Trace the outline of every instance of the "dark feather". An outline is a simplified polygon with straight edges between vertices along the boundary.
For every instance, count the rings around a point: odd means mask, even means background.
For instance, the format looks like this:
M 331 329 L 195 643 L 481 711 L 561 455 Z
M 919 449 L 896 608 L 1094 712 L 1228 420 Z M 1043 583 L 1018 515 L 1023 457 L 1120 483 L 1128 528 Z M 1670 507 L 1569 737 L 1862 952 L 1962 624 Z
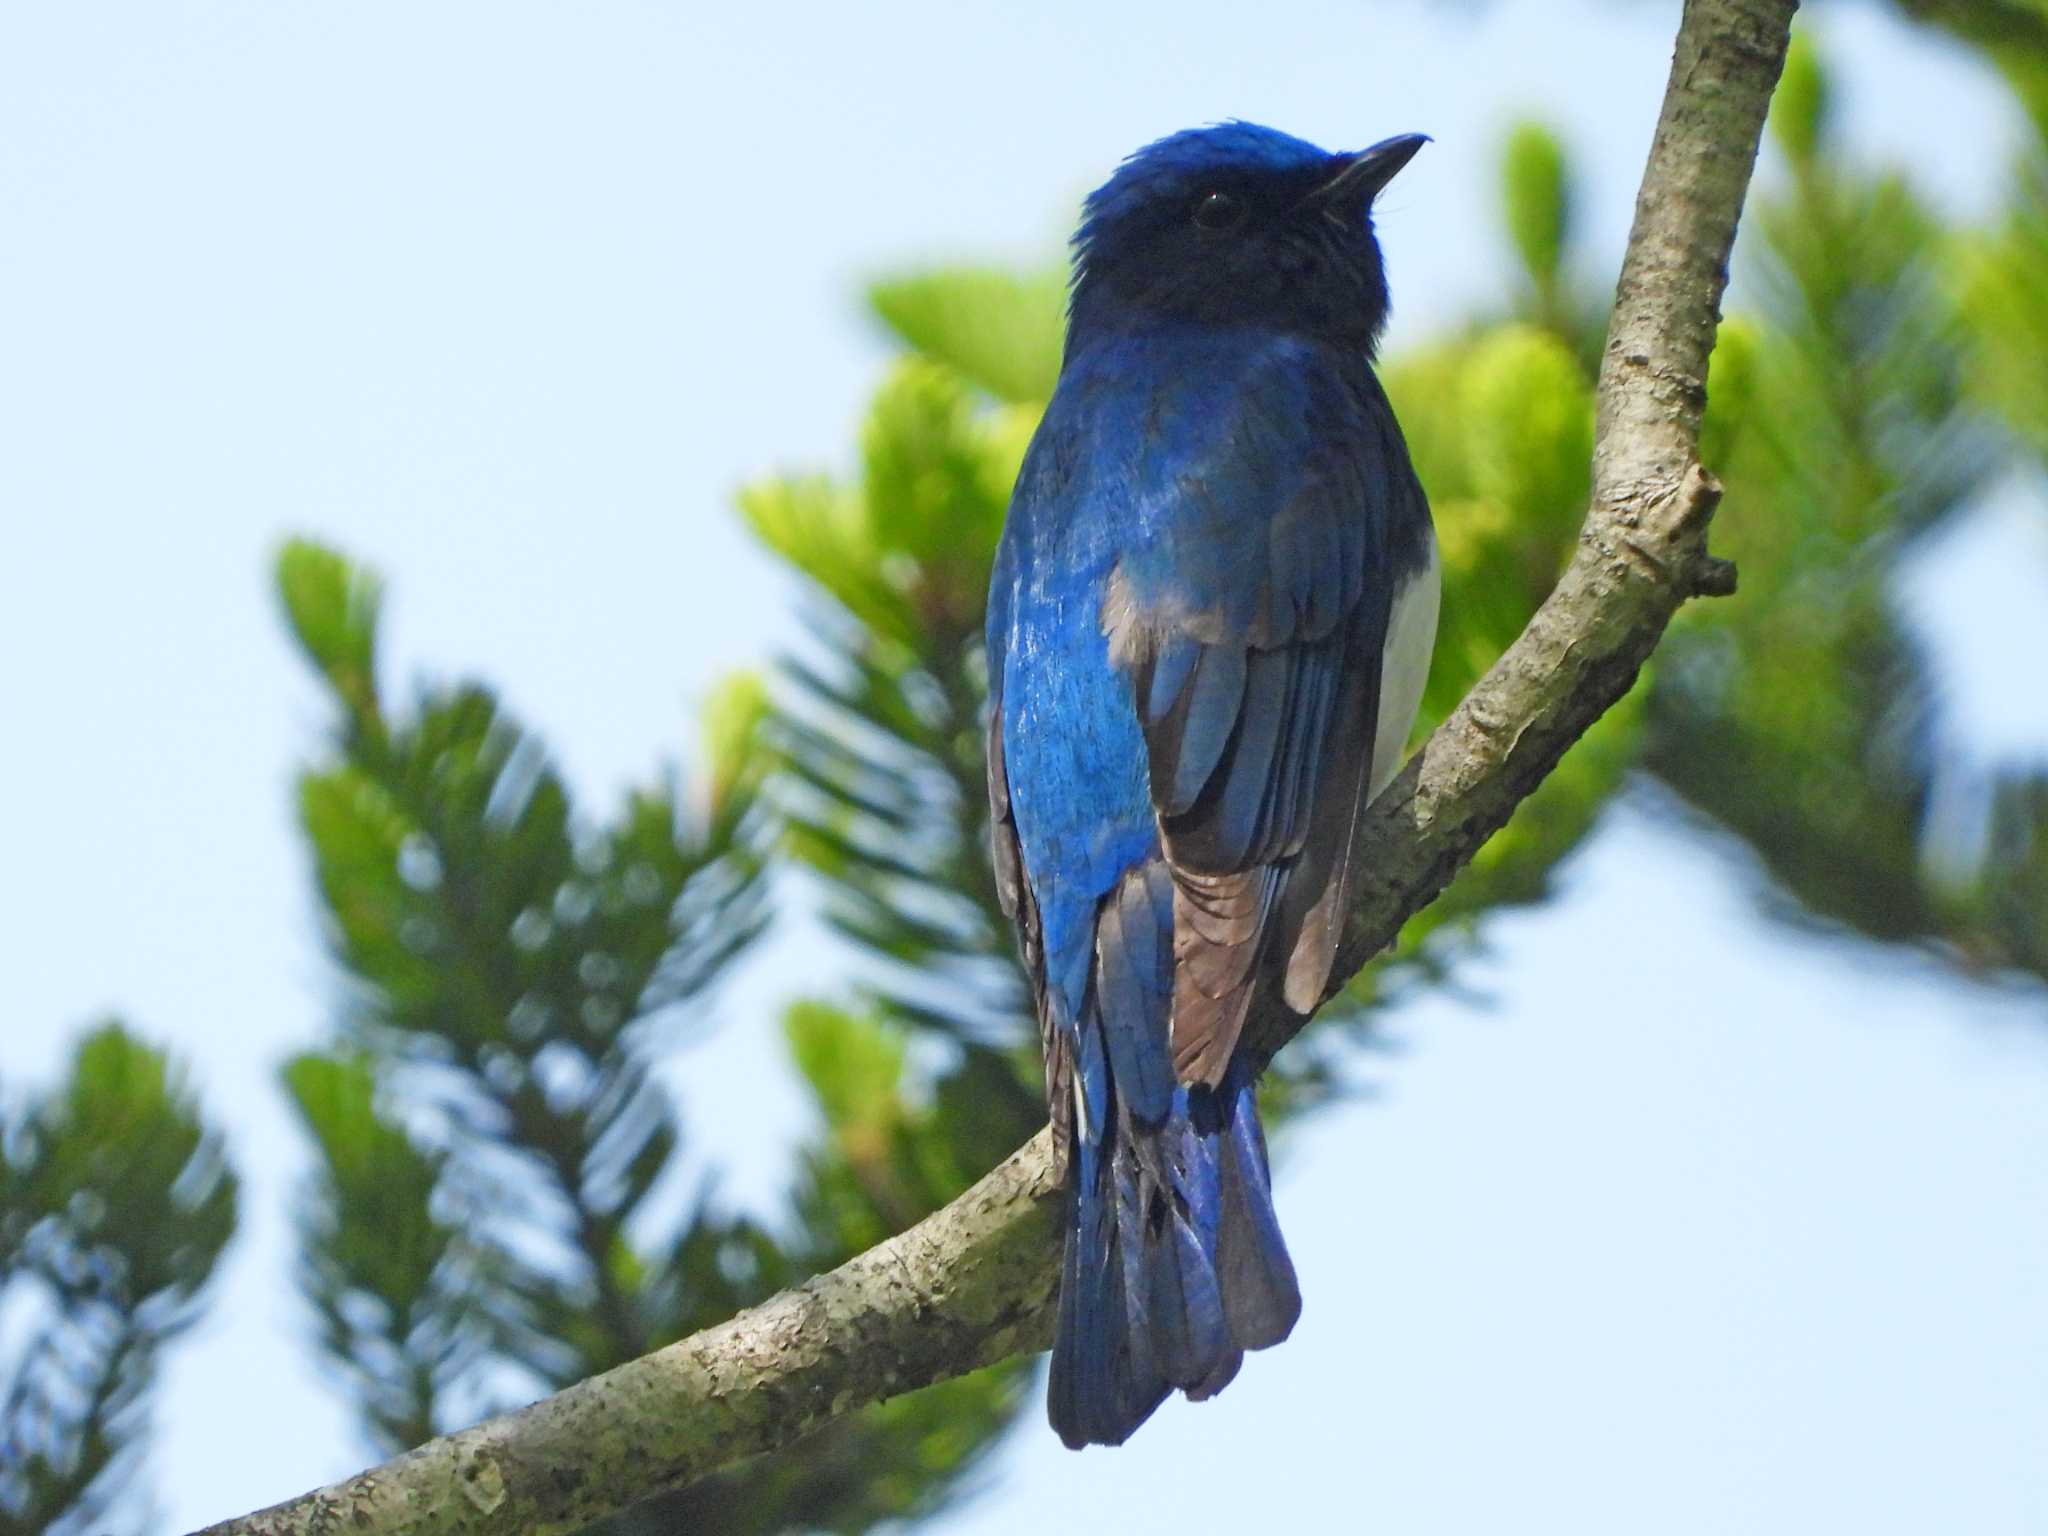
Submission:
M 1283 900 L 1277 924 L 1286 944 L 1281 989 L 1282 1001 L 1294 1012 L 1308 1014 L 1323 1000 L 1348 907 L 1351 847 L 1359 815 L 1366 806 L 1378 717 L 1380 667 L 1351 661 L 1344 668 L 1345 682 L 1336 701 L 1336 716 L 1328 731 L 1327 755 L 1333 762 L 1358 765 L 1349 773 L 1333 775 L 1328 790 L 1311 800 L 1309 821 Z M 1385 615 L 1378 605 L 1363 605 L 1353 624 L 1348 646 L 1352 656 L 1379 656 L 1384 646 Z
M 1059 1313 L 1048 1387 L 1048 1415 L 1053 1428 L 1070 1448 L 1091 1444 L 1120 1444 L 1155 1410 L 1170 1388 L 1152 1363 L 1144 1335 L 1132 1329 L 1127 1294 L 1121 1194 L 1111 1166 L 1091 1151 L 1080 1159 L 1084 1177 L 1077 1191 L 1063 1258 Z
M 1191 806 L 1209 782 L 1236 729 L 1245 694 L 1247 660 L 1240 646 L 1203 646 L 1172 707 L 1147 734 L 1154 799 L 1165 815 L 1175 815 Z
M 1240 1062 L 1215 1097 L 1214 1107 L 1222 1119 L 1219 1152 L 1221 1167 L 1218 1231 L 1214 1254 L 1219 1288 L 1224 1299 L 1230 1336 L 1240 1349 L 1266 1348 L 1285 1339 L 1299 1317 L 1301 1301 L 1296 1277 L 1271 1203 L 1270 1174 L 1250 1075 Z
M 1142 1121 L 1155 1125 L 1167 1115 L 1175 1082 L 1167 1038 L 1158 1025 L 1168 1008 L 1172 992 L 1171 881 L 1163 861 L 1152 860 L 1131 870 L 1102 905 L 1096 928 L 1096 1002 L 1116 1086 L 1126 1111 Z
M 1280 872 L 1267 865 L 1239 872 L 1209 876 L 1175 871 L 1175 976 L 1171 1029 L 1175 1070 L 1182 1083 L 1212 1083 L 1219 1080 L 1230 1057 L 1250 1003 L 1267 916 L 1280 884 Z
M 1192 638 L 1176 636 L 1163 641 L 1150 661 L 1145 692 L 1145 718 L 1148 723 L 1155 723 L 1163 719 L 1178 702 L 1204 648 Z
M 1187 1223 L 1175 1212 L 1170 1194 L 1134 1157 L 1130 1160 L 1136 1188 L 1132 1228 L 1119 1234 L 1128 1252 L 1137 1255 L 1136 1284 L 1125 1293 L 1134 1328 L 1148 1338 L 1149 1356 L 1160 1376 L 1171 1385 L 1181 1386 L 1205 1376 L 1228 1343 L 1223 1306 L 1210 1258 Z

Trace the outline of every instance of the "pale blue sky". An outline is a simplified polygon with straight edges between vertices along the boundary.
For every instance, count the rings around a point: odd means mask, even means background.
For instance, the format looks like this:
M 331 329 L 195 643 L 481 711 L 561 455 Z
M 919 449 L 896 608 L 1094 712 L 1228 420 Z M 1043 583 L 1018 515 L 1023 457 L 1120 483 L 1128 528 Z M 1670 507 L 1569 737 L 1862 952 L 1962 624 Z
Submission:
M 267 599 L 267 558 L 287 532 L 315 532 L 380 565 L 391 579 L 391 674 L 475 672 L 498 684 L 599 802 L 688 744 L 690 708 L 723 669 L 765 657 L 792 634 L 789 584 L 739 534 L 730 488 L 767 467 L 842 462 L 885 353 L 853 302 L 862 274 L 950 253 L 1039 260 L 1055 250 L 1074 199 L 1130 147 L 1185 124 L 1238 114 L 1340 146 L 1418 128 L 1437 141 L 1402 179 L 1381 223 L 1397 298 L 1396 346 L 1488 297 L 1503 275 L 1490 171 L 1499 129 L 1530 107 L 1564 127 L 1589 178 L 1583 216 L 1603 260 L 1618 252 L 1667 57 L 1675 4 L 1300 4 L 696 7 L 647 3 L 89 3 L 0 7 L 0 779 L 16 816 L 0 910 L 11 996 L 0 1077 L 44 1078 L 75 1024 L 114 1009 L 187 1055 L 247 1178 L 248 1219 L 209 1319 L 172 1360 L 151 1470 L 169 1529 L 223 1517 L 354 1469 L 362 1447 L 316 1373 L 289 1273 L 288 1205 L 306 1159 L 272 1083 L 278 1060 L 321 1035 L 329 987 L 287 792 L 320 718 Z M 1304 1531 L 2028 1531 L 2048 1517 L 2048 1036 L 2041 997 L 1956 987 L 1920 962 L 1777 934 L 1751 916 L 1746 867 L 1698 852 L 1641 803 L 1620 811 L 1574 867 L 1565 903 L 1500 924 L 1484 1007 L 1438 999 L 1397 1021 L 1403 1054 L 1365 1069 L 1381 1095 L 1322 1117 L 1290 1147 L 1278 1195 L 1308 1297 L 1301 1331 L 1210 1406 L 1169 1408 L 1121 1453 L 1065 1454 L 1031 1413 L 954 1529 L 1176 1531 L 1241 1513 Z M 1982 206 L 2012 127 L 1987 77 L 1860 4 L 1821 10 L 1856 143 L 1903 159 L 1951 207 Z M 798 928 L 724 999 L 717 1037 L 673 1063 L 692 1134 L 743 1199 L 772 1195 L 804 1113 L 768 1025 L 792 974 L 825 987 L 840 962 Z M 1975 618 L 1944 633 L 1980 741 L 2040 742 L 1978 658 L 2014 653 L 1999 616 L 2025 599 L 2026 564 L 1959 545 L 1950 578 Z

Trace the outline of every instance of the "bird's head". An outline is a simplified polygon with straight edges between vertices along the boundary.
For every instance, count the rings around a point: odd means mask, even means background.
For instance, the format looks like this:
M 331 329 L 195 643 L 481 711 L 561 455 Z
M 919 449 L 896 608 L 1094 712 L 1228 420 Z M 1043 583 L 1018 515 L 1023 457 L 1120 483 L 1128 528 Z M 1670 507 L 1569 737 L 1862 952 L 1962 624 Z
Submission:
M 1332 154 L 1274 129 L 1235 121 L 1174 134 L 1137 151 L 1087 200 L 1077 236 L 1069 347 L 1094 334 L 1165 320 L 1270 326 L 1373 346 L 1388 315 L 1388 292 L 1371 216 L 1373 199 L 1427 139 L 1419 133 L 1390 138 L 1354 154 Z

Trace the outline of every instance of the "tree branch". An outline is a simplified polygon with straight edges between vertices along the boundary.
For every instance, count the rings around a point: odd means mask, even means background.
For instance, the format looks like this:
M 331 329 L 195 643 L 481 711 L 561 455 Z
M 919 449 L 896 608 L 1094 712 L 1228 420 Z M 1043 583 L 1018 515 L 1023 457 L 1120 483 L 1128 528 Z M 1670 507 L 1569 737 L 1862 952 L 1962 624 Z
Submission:
M 1600 379 L 1592 504 L 1573 561 L 1529 626 L 1363 818 L 1354 854 L 1360 879 L 1336 971 L 1347 978 L 1396 936 L 1403 921 L 1433 898 L 1595 719 L 1628 690 L 1676 610 L 1689 596 L 1732 591 L 1733 569 L 1706 554 L 1705 532 L 1720 491 L 1694 457 L 1729 253 L 1797 0 L 1688 0 L 1623 267 Z M 1051 1330 L 1061 1201 L 1043 1131 L 951 1206 L 856 1259 L 710 1329 L 518 1411 L 435 1441 L 342 1483 L 210 1529 L 206 1536 L 568 1531 L 757 1453 L 788 1444 L 840 1414 L 1044 1345 Z M 1301 1021 L 1263 1015 L 1252 1037 L 1270 1055 Z
M 1697 444 L 1727 265 L 1772 91 L 1781 70 L 1796 0 L 1688 0 L 1620 274 L 1599 381 L 1592 501 L 1572 562 L 1528 626 L 1370 808 L 1354 844 L 1352 909 L 1334 970 L 1332 993 L 1397 936 L 1403 921 L 1436 895 L 1594 721 L 1627 692 L 1677 609 L 1688 597 L 1732 593 L 1735 569 L 1706 553 L 1706 531 L 1721 489 L 1696 461 Z M 1270 1055 L 1305 1022 L 1277 1011 L 1253 1021 L 1253 1039 Z

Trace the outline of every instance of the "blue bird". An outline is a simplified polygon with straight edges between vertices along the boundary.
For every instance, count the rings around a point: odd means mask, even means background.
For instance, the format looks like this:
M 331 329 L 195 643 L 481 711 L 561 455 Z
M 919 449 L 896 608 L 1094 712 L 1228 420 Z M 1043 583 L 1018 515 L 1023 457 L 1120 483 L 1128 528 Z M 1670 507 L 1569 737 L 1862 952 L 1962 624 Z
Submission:
M 991 698 L 989 778 L 997 882 L 1035 988 L 1056 1154 L 1073 1187 L 1049 1388 L 1050 1422 L 1068 1446 L 1123 1443 L 1173 1388 L 1199 1401 L 1230 1382 L 1246 1351 L 1279 1343 L 1298 1319 L 1301 1295 L 1275 1215 L 1243 1024 L 1256 998 L 1307 1014 L 1322 1000 L 1347 906 L 1353 824 L 1396 767 L 1423 688 L 1438 615 L 1437 561 L 1429 509 L 1371 361 L 1390 303 L 1370 213 L 1375 196 L 1426 140 L 1413 134 L 1334 156 L 1271 128 L 1236 121 L 1173 135 L 1134 153 L 1087 202 L 1077 237 L 1065 352 L 1056 391 L 1022 465 L 994 568 L 986 628 Z

